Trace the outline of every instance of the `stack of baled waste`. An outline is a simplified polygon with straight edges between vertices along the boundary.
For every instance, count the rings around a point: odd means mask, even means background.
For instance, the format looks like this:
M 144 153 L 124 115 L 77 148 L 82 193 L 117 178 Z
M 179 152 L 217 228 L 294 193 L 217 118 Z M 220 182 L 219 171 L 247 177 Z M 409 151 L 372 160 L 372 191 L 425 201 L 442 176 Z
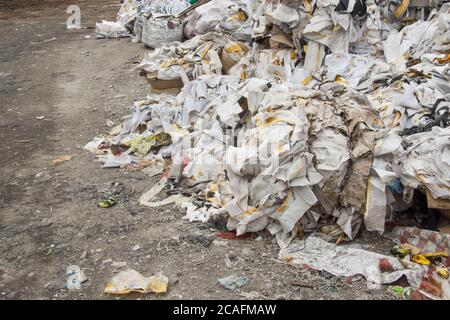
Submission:
M 145 45 L 153 48 L 159 46 L 164 43 L 169 43 L 175 41 L 182 41 L 183 35 L 183 25 L 181 20 L 176 18 L 180 13 L 189 7 L 189 0 L 124 0 L 119 11 L 115 22 L 109 21 L 104 21 L 96 24 L 96 33 L 98 38 L 110 38 L 129 37 L 133 36 L 133 42 L 138 42 L 142 41 Z

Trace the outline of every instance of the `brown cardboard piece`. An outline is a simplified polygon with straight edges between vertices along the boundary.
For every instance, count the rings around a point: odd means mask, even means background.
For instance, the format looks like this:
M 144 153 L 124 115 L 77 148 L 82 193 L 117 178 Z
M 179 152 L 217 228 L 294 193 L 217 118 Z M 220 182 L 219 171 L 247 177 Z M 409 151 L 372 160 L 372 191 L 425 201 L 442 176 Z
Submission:
M 222 64 L 222 71 L 226 74 L 236 63 L 230 56 L 228 52 L 225 51 L 227 50 L 222 50 L 221 56 L 220 57 Z
M 274 26 L 271 37 L 270 37 L 269 41 L 271 48 L 275 49 L 279 47 L 280 45 L 281 44 L 285 46 L 290 48 L 294 48 L 294 44 L 292 40 L 278 27 Z
M 184 84 L 181 78 L 177 78 L 168 80 L 159 79 L 153 74 L 142 72 L 141 75 L 146 77 L 148 82 L 150 85 L 150 91 L 153 93 L 165 93 L 163 92 L 172 93 L 178 93 L 180 92 L 184 85 Z M 191 80 L 194 78 L 192 76 L 188 76 L 189 80 Z
M 429 191 L 427 190 L 426 192 L 428 208 L 439 209 L 446 212 L 444 215 L 448 216 L 449 220 L 450 218 L 450 200 L 444 199 L 434 199 Z
M 154 89 L 159 90 L 163 90 L 175 88 L 182 88 L 184 84 L 181 78 L 179 78 L 168 80 L 158 79 L 147 75 L 147 79 L 153 90 Z
M 239 61 L 235 61 L 232 57 L 226 50 L 227 49 L 223 48 L 221 53 L 220 58 L 222 65 L 222 70 L 225 74 Z M 243 52 L 248 52 L 249 48 L 244 44 L 243 43 L 239 43 L 239 46 L 245 51 Z
M 450 200 L 444 199 L 434 199 L 429 191 L 427 189 L 426 193 L 427 199 L 427 203 L 429 208 L 437 209 L 441 209 L 450 210 Z
M 444 216 L 442 214 L 438 224 L 437 228 L 440 232 L 450 234 L 450 219 L 449 219 Z

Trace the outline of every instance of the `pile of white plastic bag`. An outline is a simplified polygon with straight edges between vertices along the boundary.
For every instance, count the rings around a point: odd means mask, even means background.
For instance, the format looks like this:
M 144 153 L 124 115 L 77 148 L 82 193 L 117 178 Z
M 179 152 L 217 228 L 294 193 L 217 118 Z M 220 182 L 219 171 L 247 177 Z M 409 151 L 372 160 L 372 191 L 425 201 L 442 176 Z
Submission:
M 424 189 L 436 199 L 450 200 L 450 70 L 450 4 L 435 1 L 431 7 L 412 8 L 400 1 L 350 0 L 213 0 L 195 9 L 185 20 L 184 34 L 189 40 L 167 44 L 146 55 L 138 68 L 151 80 L 177 81 L 180 92 L 176 94 L 150 94 L 147 100 L 135 103 L 133 113 L 109 136 L 95 138 L 85 148 L 98 154 L 105 167 L 130 165 L 144 161 L 163 170 L 163 158 L 172 160 L 165 177 L 175 182 L 183 179 L 204 186 L 204 206 L 184 203 L 190 220 L 206 221 L 212 215 L 225 211 L 228 215 L 228 229 L 240 234 L 268 229 L 285 251 L 298 235 L 313 233 L 326 240 L 354 239 L 363 225 L 370 231 L 385 232 L 385 222 L 400 206 L 409 207 L 413 190 Z M 422 278 L 425 270 L 417 270 Z

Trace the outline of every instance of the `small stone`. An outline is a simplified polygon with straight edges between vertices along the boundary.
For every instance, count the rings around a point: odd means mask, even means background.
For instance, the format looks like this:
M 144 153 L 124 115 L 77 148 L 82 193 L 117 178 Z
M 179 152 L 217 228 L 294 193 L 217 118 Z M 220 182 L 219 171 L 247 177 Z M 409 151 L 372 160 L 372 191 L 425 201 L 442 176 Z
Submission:
M 44 218 L 40 223 L 39 225 L 42 227 L 48 226 L 52 224 L 52 221 L 46 218 Z
M 113 262 L 112 265 L 112 267 L 117 268 L 123 268 L 127 266 L 127 262 Z
M 228 246 L 228 242 L 227 241 L 215 239 L 214 241 L 213 239 L 213 245 L 220 246 Z
M 136 251 L 141 249 L 141 246 L 138 244 L 136 244 L 132 249 L 132 251 Z

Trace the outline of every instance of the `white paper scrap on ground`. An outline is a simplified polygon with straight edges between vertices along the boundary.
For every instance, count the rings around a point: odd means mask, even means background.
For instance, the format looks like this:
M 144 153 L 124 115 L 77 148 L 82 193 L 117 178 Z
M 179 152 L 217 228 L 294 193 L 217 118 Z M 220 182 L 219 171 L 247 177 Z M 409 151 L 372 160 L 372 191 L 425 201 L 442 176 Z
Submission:
M 329 243 L 322 239 L 314 236 L 310 236 L 304 240 L 295 240 L 286 248 L 280 250 L 279 259 L 286 260 L 291 260 L 295 264 L 306 264 L 317 270 L 323 270 L 337 276 L 346 277 L 358 275 L 363 275 L 369 283 L 378 284 L 385 284 L 394 282 L 404 275 L 406 276 L 411 287 L 418 288 L 426 272 L 426 267 L 417 264 L 411 269 L 407 269 L 394 257 L 384 255 L 357 248 Z M 382 258 L 387 259 L 395 270 L 391 272 L 380 272 L 379 267 L 379 262 Z

